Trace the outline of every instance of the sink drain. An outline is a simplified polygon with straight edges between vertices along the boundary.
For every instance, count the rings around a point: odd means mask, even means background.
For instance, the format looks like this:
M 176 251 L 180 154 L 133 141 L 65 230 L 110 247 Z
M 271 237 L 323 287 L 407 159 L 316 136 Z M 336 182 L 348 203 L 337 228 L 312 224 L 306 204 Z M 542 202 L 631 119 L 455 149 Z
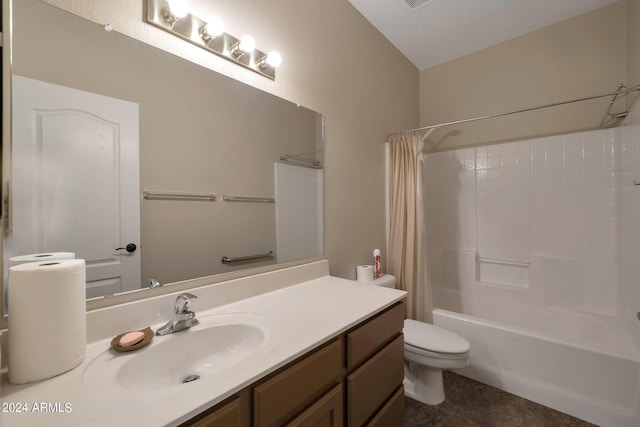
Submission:
M 188 375 L 188 376 L 184 378 L 182 382 L 185 383 L 187 383 L 195 381 L 201 378 L 200 377 L 199 375 Z

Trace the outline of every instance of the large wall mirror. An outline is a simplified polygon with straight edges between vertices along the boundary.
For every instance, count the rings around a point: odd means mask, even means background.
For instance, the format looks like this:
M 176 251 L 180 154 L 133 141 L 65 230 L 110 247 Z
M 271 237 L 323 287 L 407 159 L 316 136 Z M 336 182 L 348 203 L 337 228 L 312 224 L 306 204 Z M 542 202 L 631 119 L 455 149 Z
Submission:
M 11 223 L 12 231 L 3 241 L 5 280 L 10 258 L 31 253 L 70 252 L 87 261 L 87 297 L 92 298 L 149 287 L 153 283 L 163 285 L 255 267 L 272 265 L 323 255 L 323 176 L 322 161 L 324 122 L 320 114 L 224 76 L 173 55 L 36 0 L 13 1 L 12 66 Z M 223 256 L 232 260 L 223 264 Z

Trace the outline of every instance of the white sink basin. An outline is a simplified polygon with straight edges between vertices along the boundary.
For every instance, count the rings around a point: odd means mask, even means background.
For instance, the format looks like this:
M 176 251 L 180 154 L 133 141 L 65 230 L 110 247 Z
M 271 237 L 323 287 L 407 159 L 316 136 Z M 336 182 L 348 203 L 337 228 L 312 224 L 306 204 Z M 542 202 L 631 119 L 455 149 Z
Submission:
M 240 369 L 270 348 L 277 331 L 275 324 L 269 318 L 247 313 L 198 316 L 200 324 L 189 329 L 164 336 L 156 336 L 148 347 L 128 353 L 119 353 L 109 350 L 101 354 L 88 365 L 83 374 L 83 382 L 88 387 L 103 387 L 105 373 L 111 370 L 118 386 L 133 391 L 144 391 L 183 386 L 185 379 L 204 381 L 225 370 Z

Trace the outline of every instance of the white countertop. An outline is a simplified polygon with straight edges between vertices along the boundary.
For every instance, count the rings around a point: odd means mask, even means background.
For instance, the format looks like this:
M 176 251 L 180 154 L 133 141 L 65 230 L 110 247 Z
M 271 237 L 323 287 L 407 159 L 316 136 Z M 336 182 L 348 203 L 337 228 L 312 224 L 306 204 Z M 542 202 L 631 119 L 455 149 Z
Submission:
M 264 316 L 276 327 L 273 341 L 258 359 L 237 369 L 229 369 L 191 383 L 178 385 L 150 391 L 127 390 L 118 385 L 114 372 L 105 371 L 98 381 L 88 381 L 84 373 L 94 359 L 110 350 L 111 336 L 89 343 L 84 363 L 71 371 L 48 380 L 26 385 L 8 385 L 5 371 L 1 391 L 0 426 L 103 426 L 130 425 L 145 426 L 178 425 L 312 349 L 340 334 L 370 316 L 403 299 L 405 292 L 333 277 L 327 275 L 208 309 L 199 309 L 198 300 L 192 301 L 192 308 L 203 321 L 209 316 L 227 313 L 252 313 L 257 318 Z M 155 337 L 150 345 L 134 352 L 116 354 L 115 359 L 120 362 L 161 343 L 164 337 Z M 41 403 L 45 404 L 45 412 L 36 412 Z M 155 331 L 166 319 L 151 326 Z M 197 288 L 189 291 L 196 295 L 202 290 Z M 174 299 L 176 295 L 170 295 L 162 300 Z M 114 371 L 123 363 L 114 363 Z M 139 329 L 137 324 L 126 330 Z M 15 412 L 22 409 L 26 412 Z

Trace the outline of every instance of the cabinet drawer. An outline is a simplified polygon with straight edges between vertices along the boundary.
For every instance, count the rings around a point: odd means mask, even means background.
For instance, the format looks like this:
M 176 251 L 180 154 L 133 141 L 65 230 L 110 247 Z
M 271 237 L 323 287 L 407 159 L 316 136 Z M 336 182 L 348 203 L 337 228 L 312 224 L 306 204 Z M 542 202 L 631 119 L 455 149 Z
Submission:
M 301 414 L 295 418 L 292 422 L 287 424 L 287 427 L 343 427 L 344 423 L 343 412 L 343 387 L 341 383 L 317 401 L 310 407 Z
M 400 335 L 363 365 L 347 377 L 348 425 L 352 427 L 362 426 L 387 400 L 402 383 L 404 375 L 404 345 L 403 336 Z
M 404 391 L 403 387 L 399 387 L 395 394 L 393 396 L 376 415 L 372 421 L 366 425 L 368 427 L 393 427 L 402 426 L 404 423 Z
M 343 349 L 342 340 L 338 339 L 288 368 L 286 370 L 254 388 L 254 423 L 256 427 L 278 426 L 282 425 L 319 397 L 331 387 L 339 382 L 344 374 L 343 361 Z
M 348 333 L 346 341 L 347 351 L 347 368 L 352 369 L 372 355 L 395 337 L 402 332 L 405 314 L 404 303 L 400 303 L 384 312 L 353 331 Z

